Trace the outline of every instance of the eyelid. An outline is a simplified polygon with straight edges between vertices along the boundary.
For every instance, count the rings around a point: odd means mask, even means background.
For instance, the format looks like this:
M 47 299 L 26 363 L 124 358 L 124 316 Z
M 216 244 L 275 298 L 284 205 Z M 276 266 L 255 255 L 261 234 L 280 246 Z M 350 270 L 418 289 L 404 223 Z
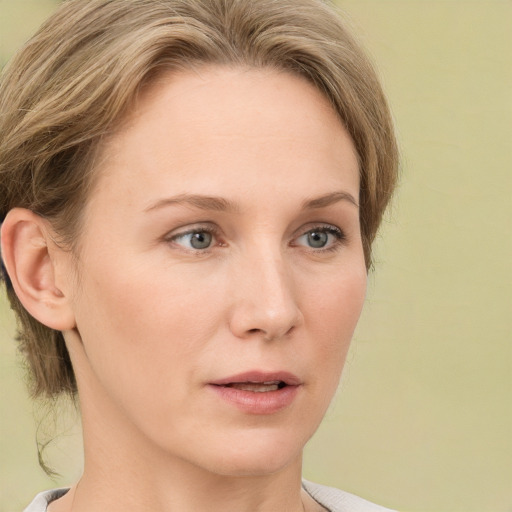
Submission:
M 164 238 L 169 239 L 169 240 L 181 236 L 192 233 L 201 232 L 209 232 L 213 233 L 218 231 L 218 229 L 208 223 L 200 224 L 187 225 L 180 228 L 176 228 L 164 235 Z
M 317 248 L 302 246 L 314 253 L 331 252 L 336 250 L 347 242 L 347 237 L 345 231 L 337 226 L 327 223 L 310 223 L 307 225 L 302 227 L 297 235 L 292 239 L 292 246 L 298 246 L 299 244 L 295 245 L 293 242 L 309 233 L 316 231 L 325 232 L 334 236 L 335 237 L 335 241 L 326 247 Z
M 208 222 L 203 223 L 195 223 L 192 225 L 188 225 L 173 230 L 164 235 L 163 240 L 168 243 L 173 243 L 181 249 L 187 252 L 198 254 L 205 254 L 212 250 L 215 246 L 219 246 L 220 229 L 215 225 Z M 176 242 L 177 239 L 199 232 L 203 232 L 211 234 L 213 237 L 213 241 L 212 245 L 204 249 L 200 249 L 188 248 Z

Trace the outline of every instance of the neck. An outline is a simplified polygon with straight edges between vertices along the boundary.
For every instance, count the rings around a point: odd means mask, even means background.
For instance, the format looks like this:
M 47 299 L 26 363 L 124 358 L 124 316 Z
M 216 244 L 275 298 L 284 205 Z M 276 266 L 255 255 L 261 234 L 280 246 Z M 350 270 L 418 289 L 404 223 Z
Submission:
M 88 512 L 96 510 L 125 511 L 189 512 L 203 510 L 214 512 L 298 512 L 313 510 L 301 486 L 301 457 L 279 472 L 269 475 L 251 475 L 241 476 L 217 475 L 182 460 L 159 460 L 149 454 L 143 455 L 138 451 L 131 453 L 123 453 L 110 449 L 93 454 L 87 454 L 83 477 L 61 501 L 62 508 L 50 508 L 51 512 Z M 93 460 L 101 454 L 101 461 Z

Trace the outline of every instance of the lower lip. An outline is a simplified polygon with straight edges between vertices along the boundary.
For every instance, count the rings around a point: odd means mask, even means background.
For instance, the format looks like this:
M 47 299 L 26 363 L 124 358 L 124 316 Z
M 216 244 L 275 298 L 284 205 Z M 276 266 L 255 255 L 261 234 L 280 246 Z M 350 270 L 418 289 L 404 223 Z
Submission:
M 294 385 L 290 385 L 274 391 L 262 392 L 254 392 L 225 386 L 213 385 L 208 385 L 212 390 L 225 401 L 233 405 L 245 413 L 260 415 L 271 414 L 278 412 L 290 406 L 296 397 L 300 386 Z

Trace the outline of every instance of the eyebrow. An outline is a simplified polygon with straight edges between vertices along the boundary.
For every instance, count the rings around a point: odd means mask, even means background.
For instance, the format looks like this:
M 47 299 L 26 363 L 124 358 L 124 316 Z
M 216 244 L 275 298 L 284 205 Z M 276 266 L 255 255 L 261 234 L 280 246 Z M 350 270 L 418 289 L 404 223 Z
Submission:
M 182 194 L 172 197 L 160 199 L 143 210 L 147 212 L 160 209 L 168 206 L 179 205 L 191 206 L 203 210 L 208 211 L 231 212 L 235 213 L 241 211 L 237 204 L 221 197 L 211 196 L 196 194 Z M 318 209 L 326 207 L 341 201 L 346 201 L 359 208 L 357 201 L 349 192 L 337 191 L 315 198 L 303 201 L 301 210 Z
M 302 206 L 303 210 L 323 208 L 335 203 L 342 201 L 347 201 L 359 209 L 359 205 L 353 195 L 347 192 L 341 191 L 337 191 L 315 198 L 305 201 Z
M 198 208 L 199 209 L 209 211 L 232 212 L 237 212 L 239 209 L 236 204 L 226 199 L 219 197 L 194 194 L 181 194 L 179 195 L 162 199 L 151 205 L 143 211 L 147 212 L 173 205 L 186 205 Z

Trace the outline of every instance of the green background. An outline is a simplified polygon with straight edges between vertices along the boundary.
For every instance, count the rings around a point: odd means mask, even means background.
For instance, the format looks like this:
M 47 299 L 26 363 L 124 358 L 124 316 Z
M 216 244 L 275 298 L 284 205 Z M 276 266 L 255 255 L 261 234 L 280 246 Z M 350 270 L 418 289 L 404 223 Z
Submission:
M 379 67 L 396 120 L 402 155 L 402 181 L 376 246 L 376 271 L 371 275 L 367 304 L 350 353 L 340 390 L 323 425 L 306 450 L 305 477 L 344 489 L 405 512 L 512 512 L 512 354 L 511 343 L 512 225 L 512 1 L 506 0 L 344 0 L 339 2 Z M 79 429 L 73 419 L 57 420 L 46 409 L 29 402 L 13 341 L 14 321 L 4 301 L 0 301 L 0 512 L 19 512 L 38 490 L 70 483 L 79 476 L 81 462 Z M 56 5 L 55 0 L 0 0 L 0 62 L 5 62 Z M 48 461 L 64 476 L 51 482 L 38 467 L 35 442 L 38 425 L 40 440 L 46 439 L 43 431 L 60 434 L 47 450 Z

